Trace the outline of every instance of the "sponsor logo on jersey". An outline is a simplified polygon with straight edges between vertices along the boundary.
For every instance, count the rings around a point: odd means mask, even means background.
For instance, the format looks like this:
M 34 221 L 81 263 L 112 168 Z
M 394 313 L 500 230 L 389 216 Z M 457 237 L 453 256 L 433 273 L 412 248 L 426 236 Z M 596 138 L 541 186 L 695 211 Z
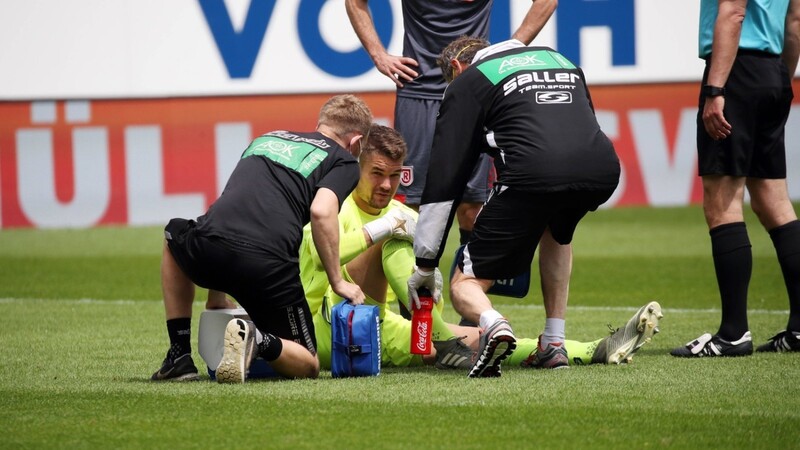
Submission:
M 532 54 L 524 54 L 505 59 L 502 60 L 498 71 L 499 74 L 503 74 L 510 71 L 521 69 L 535 69 L 546 64 L 540 59 L 538 54 L 534 53 Z
M 549 91 L 540 91 L 536 93 L 536 102 L 539 104 L 559 104 L 572 103 L 572 93 L 565 91 L 557 91 L 553 92 Z
M 280 130 L 267 133 L 267 135 L 279 137 L 285 140 L 296 142 L 306 142 L 317 147 L 326 149 L 331 147 L 325 139 L 315 139 L 296 135 L 292 133 L 287 131 Z
M 295 145 L 281 141 L 269 140 L 253 146 L 252 149 L 253 153 L 260 154 L 270 153 L 274 158 L 278 158 L 286 160 L 290 160 L 292 157 L 293 151 L 298 149 L 299 145 Z
M 262 156 L 274 162 L 296 171 L 307 177 L 318 167 L 323 160 L 327 158 L 328 153 L 306 142 L 301 141 L 296 143 L 290 142 L 284 139 L 268 134 L 255 139 L 243 154 L 242 159 L 251 156 Z
M 403 186 L 409 186 L 413 183 L 414 179 L 413 170 L 413 166 L 402 166 L 401 172 L 400 183 Z
M 489 59 L 478 64 L 478 70 L 482 72 L 492 84 L 496 85 L 500 83 L 509 76 L 520 71 L 536 71 L 563 72 L 567 70 L 575 70 L 576 66 L 567 59 L 555 51 L 547 50 L 531 50 L 502 57 Z
M 581 80 L 579 74 L 571 72 L 547 71 L 534 71 L 519 74 L 509 79 L 502 85 L 505 97 L 516 90 L 520 92 L 533 89 L 540 90 L 551 90 L 556 89 L 563 90 L 567 89 L 571 90 L 575 89 L 575 85 Z

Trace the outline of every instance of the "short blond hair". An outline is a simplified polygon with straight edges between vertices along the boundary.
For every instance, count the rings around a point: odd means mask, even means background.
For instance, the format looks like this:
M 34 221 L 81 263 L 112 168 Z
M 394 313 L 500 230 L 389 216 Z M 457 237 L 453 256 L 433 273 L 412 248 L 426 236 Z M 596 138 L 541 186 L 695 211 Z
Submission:
M 342 94 L 330 98 L 322 107 L 319 114 L 318 125 L 324 125 L 328 127 L 338 136 L 342 138 L 348 134 L 353 133 L 364 136 L 363 140 L 367 139 L 373 119 L 371 111 L 365 102 L 360 98 L 351 94 Z

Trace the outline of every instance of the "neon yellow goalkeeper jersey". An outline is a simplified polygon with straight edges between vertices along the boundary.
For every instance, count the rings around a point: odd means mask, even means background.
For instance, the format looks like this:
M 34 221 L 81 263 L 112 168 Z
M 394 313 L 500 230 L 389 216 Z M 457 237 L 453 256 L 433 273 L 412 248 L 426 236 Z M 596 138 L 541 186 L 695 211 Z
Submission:
M 344 265 L 362 253 L 368 248 L 363 229 L 364 224 L 379 218 L 395 208 L 401 208 L 416 219 L 418 213 L 395 199 L 377 215 L 371 215 L 358 208 L 353 197 L 353 192 L 344 202 L 338 216 L 340 232 L 340 265 Z M 303 239 L 300 251 L 300 263 L 301 279 L 312 315 L 318 313 L 329 285 L 328 280 L 317 251 L 313 243 L 310 225 L 305 225 L 303 232 Z M 395 298 L 391 291 L 386 301 Z

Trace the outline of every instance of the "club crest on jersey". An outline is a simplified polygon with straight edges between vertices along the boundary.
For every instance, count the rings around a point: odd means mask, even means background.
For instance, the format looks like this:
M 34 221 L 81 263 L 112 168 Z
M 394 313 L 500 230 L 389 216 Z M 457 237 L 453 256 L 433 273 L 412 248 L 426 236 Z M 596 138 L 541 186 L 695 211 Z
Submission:
M 413 166 L 402 166 L 400 180 L 400 184 L 407 187 L 413 184 L 414 179 L 413 170 Z

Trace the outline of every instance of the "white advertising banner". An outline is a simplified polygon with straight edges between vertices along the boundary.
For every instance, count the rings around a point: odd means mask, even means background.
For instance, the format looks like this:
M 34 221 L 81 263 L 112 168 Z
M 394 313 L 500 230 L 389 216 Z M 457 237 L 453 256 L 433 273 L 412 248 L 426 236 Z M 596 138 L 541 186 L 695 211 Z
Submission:
M 0 2 L 0 100 L 138 98 L 392 90 L 393 85 L 373 68 L 372 62 L 363 50 L 347 19 L 343 0 L 28 0 Z M 534 43 L 554 47 L 583 67 L 591 84 L 659 83 L 699 80 L 703 63 L 697 57 L 698 0 L 560 0 L 558 10 Z M 369 0 L 379 36 L 392 53 L 402 52 L 402 24 L 400 0 Z M 531 0 L 494 0 L 491 41 L 507 39 L 529 7 Z

